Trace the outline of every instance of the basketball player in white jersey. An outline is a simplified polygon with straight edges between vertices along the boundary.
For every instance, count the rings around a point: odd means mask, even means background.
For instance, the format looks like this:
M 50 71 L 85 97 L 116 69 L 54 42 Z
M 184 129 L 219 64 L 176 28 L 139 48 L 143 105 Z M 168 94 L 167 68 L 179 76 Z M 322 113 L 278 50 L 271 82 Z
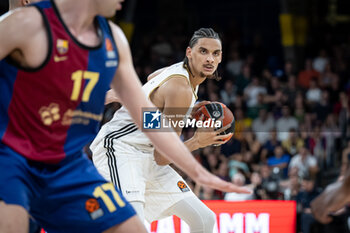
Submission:
M 103 126 L 90 147 L 93 153 L 93 161 L 98 170 L 106 179 L 111 181 L 121 190 L 123 194 L 136 210 L 141 219 L 145 218 L 149 222 L 173 215 L 177 215 L 189 225 L 192 233 L 212 233 L 215 220 L 215 214 L 201 202 L 189 188 L 181 176 L 170 167 L 168 161 L 154 149 L 150 141 L 145 134 L 138 129 L 126 109 L 123 107 L 114 114 L 113 119 Z M 143 90 L 149 99 L 167 116 L 185 115 L 194 104 L 197 98 L 196 94 L 199 86 L 207 77 L 217 78 L 217 69 L 222 57 L 222 48 L 221 41 L 217 33 L 209 28 L 202 28 L 195 32 L 189 43 L 184 61 L 162 69 L 155 72 L 148 77 L 148 82 L 143 86 Z M 218 135 L 221 131 L 212 131 L 197 133 L 184 144 L 192 151 L 213 144 L 220 144 L 233 135 Z M 237 188 L 237 192 L 248 193 L 251 191 L 241 188 Z M 181 129 L 176 129 L 176 133 L 181 134 Z M 175 117 L 171 121 L 183 120 Z

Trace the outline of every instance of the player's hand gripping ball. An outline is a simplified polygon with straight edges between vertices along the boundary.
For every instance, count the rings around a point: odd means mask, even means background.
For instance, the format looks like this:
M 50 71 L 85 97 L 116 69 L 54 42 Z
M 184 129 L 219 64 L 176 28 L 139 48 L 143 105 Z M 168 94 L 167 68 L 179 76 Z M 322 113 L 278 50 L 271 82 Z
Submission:
M 225 104 L 218 102 L 208 102 L 208 103 L 201 106 L 192 114 L 193 118 L 195 118 L 198 122 L 198 120 L 202 120 L 203 122 L 210 119 L 219 120 L 223 121 L 222 122 L 221 126 L 222 127 L 214 129 L 217 130 L 228 125 L 232 125 L 224 131 L 219 134 L 222 135 L 226 135 L 224 134 L 234 133 L 235 125 L 235 119 L 232 112 L 231 111 Z M 231 137 L 224 140 L 226 141 L 230 140 Z

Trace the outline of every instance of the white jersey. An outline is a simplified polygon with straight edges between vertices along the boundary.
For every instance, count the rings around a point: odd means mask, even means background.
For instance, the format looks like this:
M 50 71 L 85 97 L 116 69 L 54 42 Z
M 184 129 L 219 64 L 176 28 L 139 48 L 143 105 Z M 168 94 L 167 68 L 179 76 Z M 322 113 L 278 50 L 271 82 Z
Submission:
M 90 147 L 93 149 L 103 140 L 105 140 L 104 144 L 105 144 L 114 139 L 117 139 L 129 144 L 143 148 L 147 150 L 153 148 L 152 144 L 148 137 L 140 130 L 137 127 L 129 113 L 127 109 L 123 106 L 117 111 L 115 113 L 111 121 L 103 125 L 101 129 L 96 137 Z M 182 76 L 188 80 L 188 84 L 190 85 L 189 73 L 183 66 L 183 62 L 180 62 L 166 68 L 159 74 L 145 84 L 142 88 L 148 99 L 152 93 L 156 89 L 171 78 L 174 77 Z M 191 105 L 192 108 L 197 98 L 198 85 L 193 93 Z

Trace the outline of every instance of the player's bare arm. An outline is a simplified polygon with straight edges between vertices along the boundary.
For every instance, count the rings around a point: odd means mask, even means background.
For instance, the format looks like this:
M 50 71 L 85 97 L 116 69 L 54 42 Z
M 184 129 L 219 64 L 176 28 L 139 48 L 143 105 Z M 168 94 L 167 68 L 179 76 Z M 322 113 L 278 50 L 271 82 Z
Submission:
M 105 98 L 105 105 L 106 105 L 110 103 L 116 102 L 120 102 L 120 101 L 117 96 L 117 94 L 114 89 L 111 89 L 107 91 Z
M 330 215 L 334 213 L 343 207 L 350 202 L 350 169 L 348 169 L 345 176 L 343 180 L 338 181 L 330 185 L 324 190 L 322 194 L 312 201 L 311 205 L 311 209 L 314 216 L 317 220 L 323 223 L 328 223 L 332 221 L 332 217 Z
M 147 81 L 151 80 L 153 78 L 158 75 L 166 69 L 168 67 L 164 67 L 164 68 L 159 69 L 150 74 L 147 78 Z
M 130 50 L 125 36 L 119 27 L 111 23 L 111 26 L 114 37 L 120 53 L 120 63 L 111 87 L 116 90 L 121 101 L 127 108 L 131 116 L 136 120 L 136 124 L 140 127 L 141 125 L 142 107 L 155 107 L 146 98 L 142 91 L 140 82 L 133 67 Z M 149 132 L 146 134 L 152 141 L 157 149 L 191 177 L 192 179 L 201 184 L 209 187 L 227 192 L 250 193 L 252 192 L 245 188 L 241 188 L 231 183 L 226 182 L 211 174 L 200 165 L 193 157 L 186 147 L 175 133 L 162 133 L 162 137 L 159 137 L 159 133 Z M 133 98 L 130 98 L 130 93 L 134 93 Z
M 151 101 L 159 108 L 163 110 L 163 116 L 167 116 L 168 119 L 175 121 L 184 120 L 179 116 L 184 116 L 187 112 L 192 100 L 192 90 L 188 83 L 187 79 L 181 76 L 171 78 L 166 82 L 154 91 L 151 95 Z M 163 156 L 155 149 L 154 156 L 155 160 L 158 165 L 166 165 L 171 163 Z M 176 133 L 180 136 L 182 132 L 182 130 L 178 125 L 174 128 Z
M 9 55 L 17 63 L 24 67 L 33 68 L 40 66 L 44 61 L 47 55 L 48 49 L 48 44 L 47 33 L 44 26 L 42 17 L 39 11 L 33 7 L 25 7 L 27 8 L 22 8 L 11 11 L 2 17 L 0 19 L 1 24 L 0 25 L 0 59 L 2 59 Z M 21 21 L 21 25 L 17 23 Z
M 113 102 L 120 102 L 120 101 L 117 96 L 117 94 L 113 89 L 109 89 L 111 90 L 107 91 L 105 99 L 105 105 L 106 105 Z M 164 68 L 157 70 L 148 76 L 147 81 L 148 79 L 148 81 L 162 72 L 165 68 Z

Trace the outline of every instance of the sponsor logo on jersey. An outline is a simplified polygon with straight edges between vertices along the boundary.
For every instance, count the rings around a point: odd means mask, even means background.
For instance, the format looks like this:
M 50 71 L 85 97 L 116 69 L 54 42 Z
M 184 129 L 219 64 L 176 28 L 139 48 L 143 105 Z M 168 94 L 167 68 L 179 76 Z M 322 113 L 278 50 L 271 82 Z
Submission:
M 90 217 L 94 220 L 104 215 L 102 208 L 101 210 L 100 205 L 98 201 L 94 198 L 89 198 L 85 203 L 85 208 L 90 215 Z
M 60 118 L 60 116 L 59 111 L 60 113 L 59 105 L 55 103 L 52 103 L 48 106 L 42 106 L 39 110 L 39 114 L 41 117 L 42 121 L 44 125 L 48 126 L 52 125 L 52 123 L 59 120 Z
M 67 60 L 68 57 L 66 56 L 62 56 L 62 57 L 55 55 L 54 57 L 54 61 L 57 62 L 55 63 Z
M 105 64 L 106 67 L 116 67 L 118 65 L 118 61 L 116 60 L 108 60 L 110 61 L 106 61 Z
M 68 40 L 61 39 L 57 39 L 56 47 L 58 52 L 58 53 L 62 55 L 67 53 L 68 51 L 69 45 Z
M 114 50 L 113 45 L 110 39 L 108 37 L 107 39 L 106 37 L 105 42 L 107 53 L 107 58 L 112 59 L 116 58 L 116 52 Z
M 103 120 L 102 119 L 102 114 L 97 114 L 89 112 L 85 112 L 80 110 L 75 110 L 69 109 L 63 114 L 62 125 L 68 125 L 79 124 L 88 125 L 90 122 L 90 120 L 99 121 Z
M 140 192 L 141 191 L 134 190 L 130 191 L 128 190 L 124 191 L 127 193 L 125 194 L 135 194 Z
M 183 181 L 179 181 L 178 180 L 177 185 L 183 193 L 184 192 L 190 191 L 190 190 L 187 186 Z

